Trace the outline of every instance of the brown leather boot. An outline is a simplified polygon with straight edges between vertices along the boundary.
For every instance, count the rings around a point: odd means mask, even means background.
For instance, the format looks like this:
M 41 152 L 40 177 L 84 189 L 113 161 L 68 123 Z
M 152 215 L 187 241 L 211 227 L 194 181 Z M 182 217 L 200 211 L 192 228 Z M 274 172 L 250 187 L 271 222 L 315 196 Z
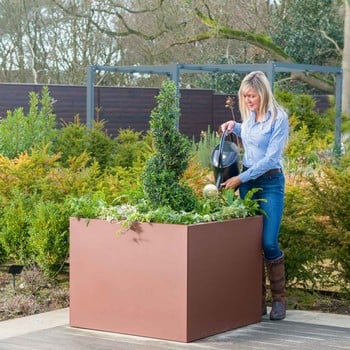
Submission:
M 285 318 L 286 314 L 286 301 L 285 278 L 285 274 L 284 255 L 282 252 L 282 256 L 276 259 L 272 260 L 265 260 L 269 279 L 272 298 L 272 308 L 270 314 L 270 320 L 281 320 Z

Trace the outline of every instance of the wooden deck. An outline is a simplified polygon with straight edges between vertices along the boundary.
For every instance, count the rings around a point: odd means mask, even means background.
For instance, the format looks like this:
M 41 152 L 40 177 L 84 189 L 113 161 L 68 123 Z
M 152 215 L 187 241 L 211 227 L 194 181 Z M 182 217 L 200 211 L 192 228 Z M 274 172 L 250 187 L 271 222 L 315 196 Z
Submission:
M 298 311 L 289 311 L 287 319 L 279 322 L 270 321 L 266 318 L 260 323 L 223 333 L 191 343 L 180 343 L 161 340 L 73 328 L 68 325 L 69 310 L 65 309 L 61 311 L 26 317 L 21 319 L 0 322 L 0 350 L 147 350 L 180 350 L 184 349 L 205 350 L 253 350 L 257 349 L 264 350 L 278 349 L 293 350 L 297 349 L 308 350 L 323 350 L 350 349 L 350 316 L 326 314 Z

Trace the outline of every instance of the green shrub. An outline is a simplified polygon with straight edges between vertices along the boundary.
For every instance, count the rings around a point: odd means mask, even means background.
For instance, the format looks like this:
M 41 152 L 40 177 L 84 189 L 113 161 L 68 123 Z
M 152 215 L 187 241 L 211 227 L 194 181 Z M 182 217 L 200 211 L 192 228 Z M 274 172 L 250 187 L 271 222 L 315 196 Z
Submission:
M 181 184 L 180 180 L 188 166 L 190 157 L 191 145 L 190 140 L 180 133 L 177 126 L 179 122 L 180 114 L 178 106 L 178 96 L 176 96 L 176 88 L 174 82 L 167 80 L 163 83 L 160 93 L 156 98 L 157 102 L 157 106 L 152 110 L 150 124 L 151 133 L 154 141 L 155 153 L 147 162 L 143 175 L 143 181 L 145 194 L 150 203 L 151 207 L 156 208 L 160 206 L 168 206 L 175 210 L 179 210 L 190 211 L 194 209 L 196 202 L 196 198 L 192 189 L 185 184 Z
M 32 253 L 28 244 L 29 236 L 29 228 L 31 224 L 31 219 L 33 218 L 32 211 L 36 201 L 38 200 L 38 197 L 34 195 L 31 196 L 22 192 L 22 191 L 15 188 L 7 195 L 12 198 L 9 200 L 5 200 L 2 197 L 2 204 L 6 203 L 6 205 L 2 205 L 0 212 L 0 237 L 1 245 L 5 251 L 7 259 L 12 260 L 20 264 L 26 264 L 31 261 Z
M 54 152 L 61 154 L 61 161 L 63 166 L 68 167 L 69 159 L 73 157 L 78 157 L 85 152 L 89 155 L 90 159 L 89 163 L 97 162 L 102 170 L 109 166 L 113 157 L 115 150 L 115 145 L 112 139 L 104 131 L 104 121 L 94 122 L 93 126 L 90 130 L 85 124 L 81 124 L 78 117 L 75 117 L 74 121 L 64 125 L 64 127 L 59 130 L 55 142 Z
M 330 259 L 335 262 L 334 271 L 340 272 L 341 276 L 346 282 L 350 282 L 350 200 L 350 184 L 349 180 L 350 176 L 350 158 L 348 157 L 335 164 L 324 164 L 319 171 L 309 178 L 310 186 L 310 196 L 313 201 L 318 222 L 327 242 L 327 252 Z
M 302 286 L 309 288 L 315 288 L 326 283 L 325 281 L 330 275 L 322 273 L 322 263 L 326 257 L 324 236 L 318 224 L 315 220 L 315 210 L 308 192 L 308 184 L 303 177 L 288 182 L 286 188 L 284 213 L 281 225 L 280 234 L 280 243 L 286 257 L 286 274 L 289 287 L 292 285 Z
M 114 165 L 126 168 L 130 168 L 136 165 L 144 164 L 153 152 L 152 145 L 148 143 L 147 137 L 142 137 L 142 133 L 134 131 L 130 129 L 120 129 L 117 135 L 114 140 L 116 144 L 114 158 L 113 156 Z
M 305 94 L 294 94 L 288 91 L 277 90 L 276 93 L 276 97 L 281 104 L 287 109 L 289 116 L 295 116 L 298 122 L 295 126 L 296 130 L 304 125 L 306 125 L 310 134 L 310 136 L 314 134 L 318 134 L 320 136 L 324 136 L 328 134 L 333 132 L 334 128 L 335 115 L 334 113 L 330 114 L 328 113 L 320 114 L 315 111 L 315 107 L 316 103 L 313 97 L 309 95 Z
M 5 263 L 8 259 L 8 255 L 6 250 L 1 239 L 1 235 L 0 237 L 0 264 Z
M 47 148 L 42 149 L 34 149 L 31 155 L 24 153 L 13 159 L 0 156 L 0 234 L 1 260 L 9 259 L 17 263 L 24 264 L 35 263 L 41 266 L 49 275 L 63 263 L 62 259 L 66 258 L 68 245 L 67 238 L 69 212 L 65 204 L 66 198 L 97 192 L 100 177 L 104 178 L 96 162 L 88 166 L 89 157 L 85 154 L 71 159 L 69 168 L 63 168 L 59 166 L 59 156 L 47 154 Z
M 25 151 L 31 152 L 32 147 L 43 147 L 51 144 L 57 131 L 56 128 L 56 119 L 53 110 L 53 103 L 47 87 L 43 87 L 41 97 L 32 91 L 29 95 L 29 113 L 25 115 L 23 108 L 18 108 L 13 111 L 7 111 L 7 117 L 1 120 L 0 127 L 0 154 L 13 158 Z
M 335 161 L 330 159 L 319 165 L 313 172 L 301 173 L 294 177 L 287 176 L 284 217 L 282 221 L 280 239 L 282 247 L 286 255 L 286 265 L 288 284 L 302 285 L 309 289 L 320 289 L 324 288 L 332 290 L 347 289 L 350 281 L 350 226 L 349 213 L 350 207 L 349 200 L 350 192 L 349 177 L 350 161 L 348 157 L 344 157 Z
M 70 213 L 67 207 L 62 203 L 57 203 L 50 201 L 44 201 L 41 199 L 36 203 L 33 209 L 28 230 L 29 237 L 28 241 L 29 249 L 32 252 L 31 261 L 36 263 L 42 270 L 51 275 L 56 275 L 63 267 L 64 262 L 68 259 L 69 243 L 69 221 Z

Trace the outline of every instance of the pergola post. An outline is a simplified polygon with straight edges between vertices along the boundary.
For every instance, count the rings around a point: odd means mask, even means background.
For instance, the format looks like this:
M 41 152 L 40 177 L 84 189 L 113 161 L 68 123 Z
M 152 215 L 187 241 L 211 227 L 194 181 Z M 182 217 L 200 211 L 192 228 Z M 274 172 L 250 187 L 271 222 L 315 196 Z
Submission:
M 341 109 L 342 103 L 342 88 L 343 76 L 342 72 L 338 72 L 336 75 L 336 79 L 335 100 L 335 112 L 336 116 L 335 125 L 335 147 L 334 151 L 336 156 L 340 156 L 341 154 L 341 129 L 342 113 Z
M 97 67 L 93 65 L 89 65 L 87 68 L 87 99 L 86 104 L 87 108 L 86 113 L 86 123 L 88 128 L 92 128 L 93 124 L 94 116 L 94 75 L 96 68 Z
M 161 74 L 169 76 L 175 82 L 177 95 L 179 92 L 180 74 L 185 73 L 216 72 L 217 73 L 248 73 L 252 71 L 259 70 L 264 71 L 271 85 L 272 91 L 274 90 L 275 76 L 276 72 L 284 72 L 286 73 L 295 71 L 302 72 L 318 72 L 336 74 L 336 80 L 335 99 L 336 103 L 335 142 L 335 153 L 339 156 L 341 148 L 341 106 L 342 84 L 342 69 L 338 67 L 309 65 L 305 64 L 299 64 L 279 62 L 269 62 L 265 64 L 209 64 L 205 65 L 199 64 L 178 64 L 159 66 L 121 66 L 117 67 L 90 65 L 87 69 L 87 109 L 86 113 L 87 127 L 92 128 L 94 117 L 94 75 L 96 70 L 100 70 L 116 72 L 147 74 Z

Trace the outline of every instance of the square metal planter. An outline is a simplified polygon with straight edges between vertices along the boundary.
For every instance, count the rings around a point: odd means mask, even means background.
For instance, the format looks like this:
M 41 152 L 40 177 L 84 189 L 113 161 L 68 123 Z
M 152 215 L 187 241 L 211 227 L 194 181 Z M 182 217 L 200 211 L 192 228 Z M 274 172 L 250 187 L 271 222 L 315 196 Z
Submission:
M 262 257 L 261 253 L 262 227 L 262 216 L 190 225 L 158 224 L 139 223 L 131 230 L 118 235 L 119 223 L 96 219 L 90 220 L 71 218 L 70 223 L 70 326 L 184 342 L 191 341 L 261 321 Z

